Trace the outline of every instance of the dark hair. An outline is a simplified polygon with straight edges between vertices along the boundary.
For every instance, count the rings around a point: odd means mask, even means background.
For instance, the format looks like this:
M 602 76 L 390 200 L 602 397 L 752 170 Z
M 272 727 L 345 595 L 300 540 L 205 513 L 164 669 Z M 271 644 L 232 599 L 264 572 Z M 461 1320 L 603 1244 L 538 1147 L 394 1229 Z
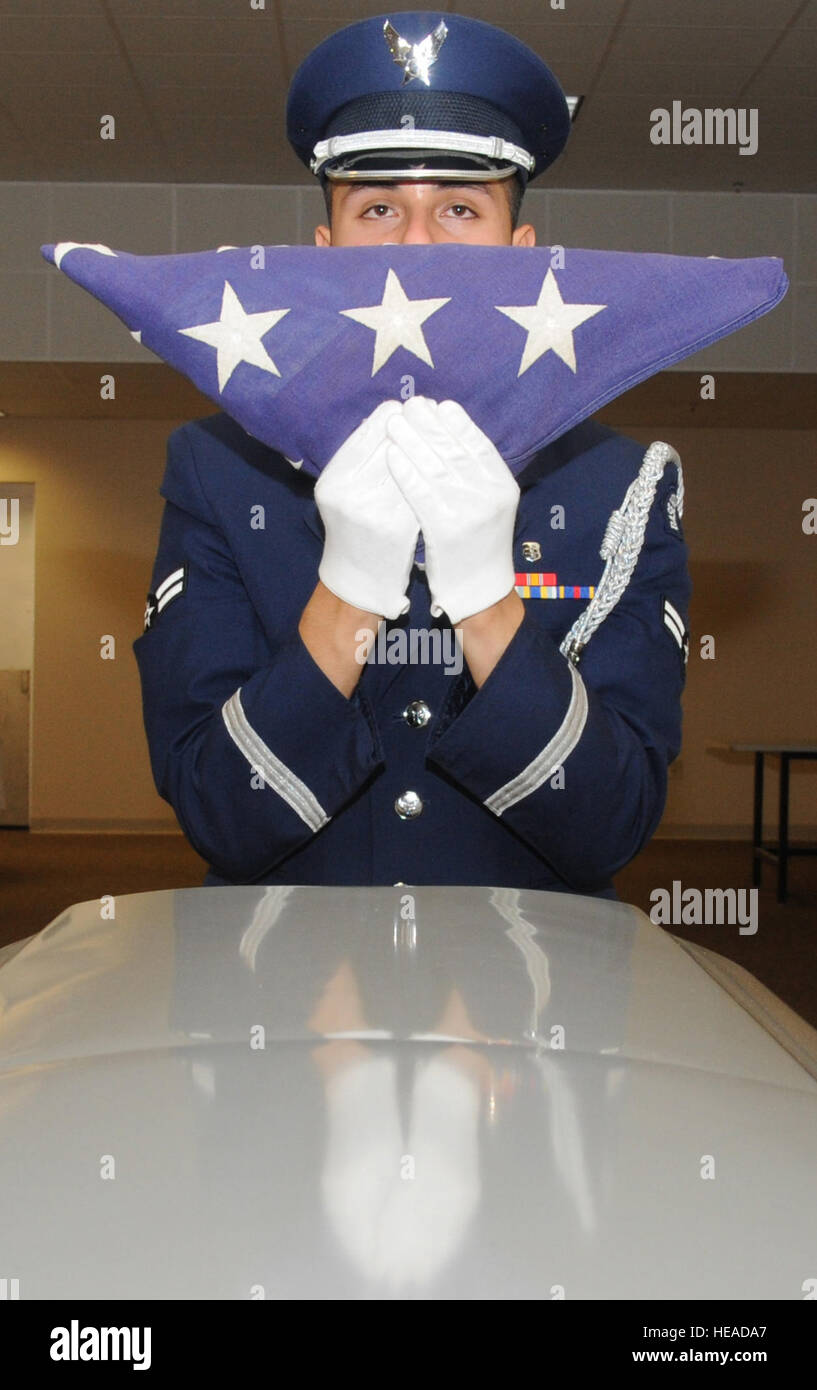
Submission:
M 519 218 L 520 209 L 525 189 L 522 179 L 519 175 L 515 175 L 505 181 L 504 185 L 507 192 L 512 231 L 516 229 Z
M 514 231 L 517 227 L 521 205 L 525 190 L 522 180 L 517 174 L 501 181 L 506 192 L 511 222 L 511 230 Z M 332 182 L 327 179 L 321 179 L 321 186 L 325 203 L 327 223 L 331 227 Z

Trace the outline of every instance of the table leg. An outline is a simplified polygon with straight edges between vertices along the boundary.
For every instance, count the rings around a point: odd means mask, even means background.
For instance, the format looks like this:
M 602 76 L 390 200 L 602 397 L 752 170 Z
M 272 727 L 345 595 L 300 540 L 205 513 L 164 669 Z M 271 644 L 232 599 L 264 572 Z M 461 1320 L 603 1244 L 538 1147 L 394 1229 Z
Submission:
M 760 752 L 755 752 L 754 806 L 753 835 L 753 857 L 752 880 L 754 886 L 759 886 L 761 882 L 762 863 L 759 851 L 762 844 L 762 827 L 764 784 L 764 754 Z
M 777 900 L 782 903 L 786 901 L 787 891 L 788 824 L 789 778 L 789 756 L 783 752 L 780 756 L 779 822 L 778 845 L 778 883 Z

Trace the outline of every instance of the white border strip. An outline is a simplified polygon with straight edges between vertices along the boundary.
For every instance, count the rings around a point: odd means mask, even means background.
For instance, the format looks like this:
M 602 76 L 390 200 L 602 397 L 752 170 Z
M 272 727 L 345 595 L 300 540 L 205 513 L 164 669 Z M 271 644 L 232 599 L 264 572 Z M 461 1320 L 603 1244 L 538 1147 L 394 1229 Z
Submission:
M 157 613 L 160 613 L 169 602 L 183 592 L 184 586 L 183 580 L 180 580 L 177 584 L 168 589 L 165 589 L 161 597 L 157 599 L 156 607 Z
M 240 687 L 222 707 L 222 714 L 227 730 L 240 751 L 253 767 L 261 773 L 265 780 L 296 813 L 313 832 L 318 831 L 330 819 L 312 792 L 287 766 L 276 757 L 248 722 L 240 700 Z
M 685 628 L 681 616 L 668 599 L 664 598 L 664 624 L 672 634 L 679 646 L 683 649 Z
M 529 765 L 515 778 L 500 788 L 486 800 L 485 805 L 498 816 L 510 807 L 539 788 L 545 780 L 552 776 L 563 763 L 581 738 L 587 718 L 588 704 L 585 686 L 576 668 L 569 663 L 572 684 L 571 697 L 565 718 L 553 738 Z
M 183 581 L 184 575 L 184 568 L 183 566 L 173 572 L 159 585 L 155 591 L 155 596 L 158 601 L 169 587 L 180 581 Z

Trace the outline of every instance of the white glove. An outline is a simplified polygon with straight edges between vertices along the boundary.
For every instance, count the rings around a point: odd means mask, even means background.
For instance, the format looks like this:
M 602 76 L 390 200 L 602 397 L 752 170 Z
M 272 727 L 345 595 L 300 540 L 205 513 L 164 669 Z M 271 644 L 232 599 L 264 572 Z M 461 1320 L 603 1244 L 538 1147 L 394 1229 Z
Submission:
M 391 619 L 407 612 L 410 603 L 405 594 L 413 561 L 419 529 L 417 519 L 389 473 L 386 460 L 387 440 L 385 429 L 387 420 L 401 411 L 400 401 L 384 401 L 347 439 L 325 467 L 315 486 L 314 495 L 325 529 L 324 551 L 319 568 L 319 579 L 334 594 L 355 607 Z
M 425 540 L 426 570 L 432 599 L 431 612 L 436 617 L 445 611 L 452 625 L 500 601 L 514 588 L 513 535 L 520 488 L 495 447 L 462 407 L 452 400 L 438 404 L 428 398 L 414 397 L 405 402 L 401 413 L 390 416 L 385 427 L 392 443 L 388 446 L 388 468 L 417 517 Z

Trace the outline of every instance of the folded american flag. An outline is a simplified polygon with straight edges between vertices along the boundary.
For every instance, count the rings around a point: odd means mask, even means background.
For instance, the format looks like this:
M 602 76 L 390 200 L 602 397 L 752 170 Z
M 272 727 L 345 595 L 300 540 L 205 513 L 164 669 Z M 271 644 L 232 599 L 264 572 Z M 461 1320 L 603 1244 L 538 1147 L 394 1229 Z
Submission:
M 788 288 L 781 261 L 773 257 L 735 260 L 543 247 L 527 248 L 450 245 L 353 247 L 259 246 L 145 257 L 97 245 L 67 243 L 42 247 L 43 255 L 117 314 L 141 343 L 183 374 L 254 436 L 316 476 L 348 435 L 381 401 L 415 394 L 458 401 L 494 443 L 514 474 L 540 449 L 628 388 L 759 317 L 777 304 Z

